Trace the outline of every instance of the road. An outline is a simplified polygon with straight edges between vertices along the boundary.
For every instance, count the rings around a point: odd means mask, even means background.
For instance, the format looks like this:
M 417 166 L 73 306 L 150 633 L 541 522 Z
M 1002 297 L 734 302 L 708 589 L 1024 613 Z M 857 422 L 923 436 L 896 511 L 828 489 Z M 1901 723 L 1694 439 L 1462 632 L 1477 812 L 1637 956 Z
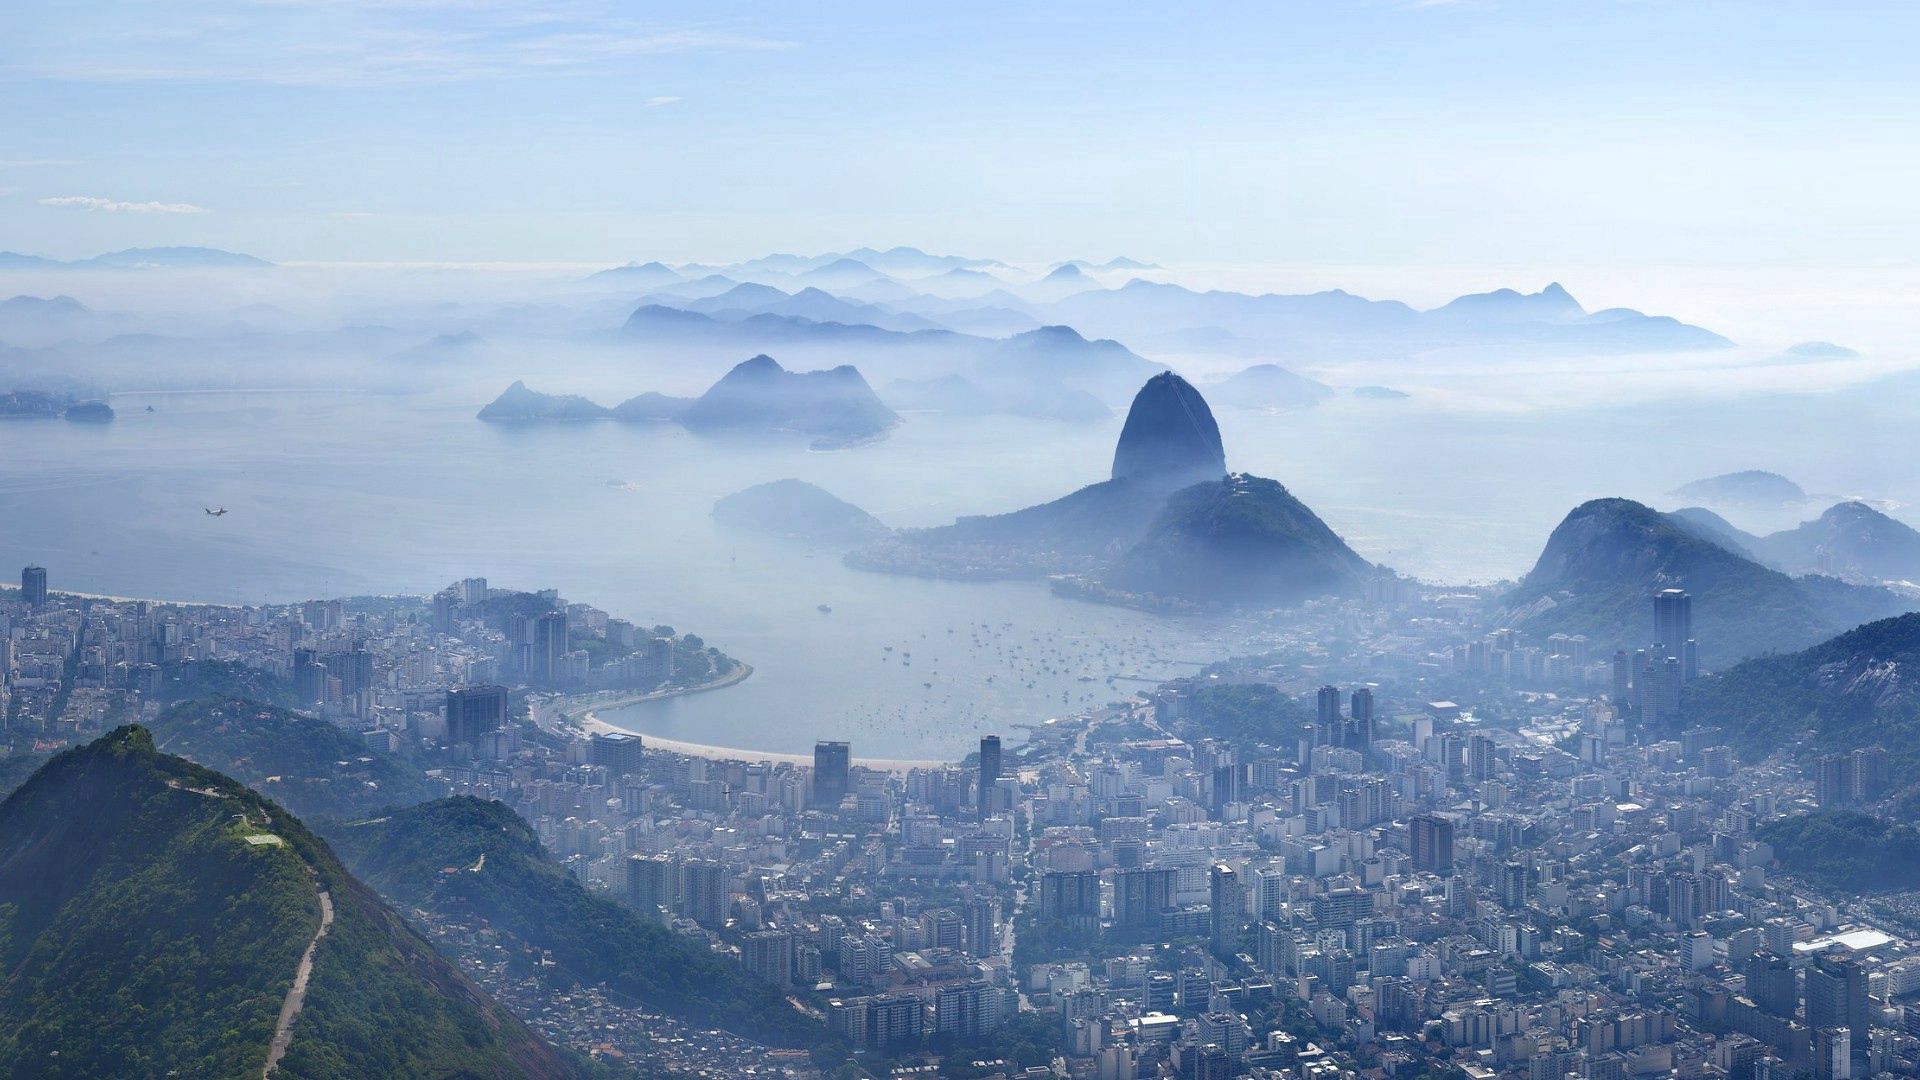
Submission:
M 303 1006 L 318 945 L 329 929 L 333 920 L 333 909 L 328 891 L 322 889 L 317 892 L 321 910 L 321 920 L 318 928 L 300 960 L 293 983 L 283 1003 L 262 1074 L 263 1079 L 272 1073 L 290 1045 L 293 1023 Z

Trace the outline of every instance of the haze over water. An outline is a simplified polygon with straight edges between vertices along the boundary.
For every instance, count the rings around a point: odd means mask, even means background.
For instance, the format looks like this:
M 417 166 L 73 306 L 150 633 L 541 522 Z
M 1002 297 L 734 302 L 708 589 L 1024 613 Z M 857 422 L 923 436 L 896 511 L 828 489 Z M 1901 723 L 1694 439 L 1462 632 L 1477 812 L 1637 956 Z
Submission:
M 377 592 L 423 593 L 475 573 L 509 588 L 551 587 L 624 618 L 695 632 L 756 668 L 743 685 L 604 715 L 643 732 L 714 744 L 795 753 L 828 736 L 852 739 L 860 755 L 957 758 L 975 737 L 1115 697 L 1142 684 L 1108 676 L 1166 677 L 1259 643 L 1249 626 L 1212 619 L 1174 619 L 1054 598 L 1040 582 L 976 584 L 900 578 L 845 569 L 836 552 L 733 534 L 709 520 L 714 499 L 758 482 L 790 476 L 811 481 L 901 527 L 1040 503 L 1105 476 L 1120 419 L 1089 425 L 913 414 L 883 443 L 823 454 L 786 439 L 739 442 L 698 438 L 677 427 L 596 423 L 503 429 L 472 418 L 490 392 L 475 388 L 429 395 L 277 392 L 117 394 L 115 424 L 0 423 L 0 498 L 19 510 L 0 517 L 0 561 L 47 564 L 60 589 L 246 603 Z M 1903 466 L 1920 448 L 1911 426 L 1861 421 L 1898 405 L 1855 390 L 1792 399 L 1734 391 L 1740 380 L 1774 377 L 1765 366 L 1726 369 L 1726 392 L 1691 392 L 1673 381 L 1715 382 L 1710 358 L 1654 371 L 1643 361 L 1586 361 L 1513 367 L 1438 359 L 1342 370 L 1344 382 L 1381 381 L 1415 390 L 1407 402 L 1368 402 L 1344 396 L 1311 411 L 1280 414 L 1217 408 L 1231 467 L 1281 479 L 1367 557 L 1431 581 L 1491 580 L 1523 574 L 1558 518 L 1582 498 L 1625 493 L 1665 507 L 1664 491 L 1693 478 L 1744 467 L 1778 468 L 1818 495 L 1855 495 L 1912 505 L 1920 496 Z M 1874 450 L 1837 447 L 1826 426 L 1845 414 Z M 1792 513 L 1738 522 L 1757 529 L 1789 524 Z M 620 376 L 629 392 L 658 384 L 653 375 Z

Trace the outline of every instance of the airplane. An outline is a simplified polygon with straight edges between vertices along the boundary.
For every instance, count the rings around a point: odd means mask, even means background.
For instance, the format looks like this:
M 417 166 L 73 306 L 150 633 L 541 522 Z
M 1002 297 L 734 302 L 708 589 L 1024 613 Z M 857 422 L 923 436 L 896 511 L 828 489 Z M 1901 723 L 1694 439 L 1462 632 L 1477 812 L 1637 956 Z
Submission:
M 207 515 L 216 517 L 225 515 L 228 511 L 224 506 L 218 509 L 204 508 Z

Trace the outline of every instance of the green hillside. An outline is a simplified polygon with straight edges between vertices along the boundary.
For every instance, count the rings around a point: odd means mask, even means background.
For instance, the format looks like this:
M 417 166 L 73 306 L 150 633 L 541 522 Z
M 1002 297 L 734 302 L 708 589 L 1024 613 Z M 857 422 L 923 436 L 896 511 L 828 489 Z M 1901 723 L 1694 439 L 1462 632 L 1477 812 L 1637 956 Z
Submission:
M 1652 644 L 1652 594 L 1676 586 L 1692 593 L 1695 631 L 1703 664 L 1714 668 L 1768 652 L 1803 648 L 1847 627 L 1904 611 L 1905 602 L 1888 590 L 1848 585 L 1830 578 L 1795 578 L 1768 568 L 1699 535 L 1697 531 L 1639 503 L 1617 498 L 1594 500 L 1575 508 L 1554 530 L 1533 570 L 1504 598 L 1500 620 L 1543 637 L 1555 632 L 1587 635 L 1596 654 Z
M 437 796 L 443 790 L 410 762 L 386 751 L 368 749 L 355 733 L 321 720 L 239 697 L 212 697 L 168 706 L 155 720 L 151 728 L 159 748 L 230 775 L 269 796 L 305 818 L 319 819 L 363 816 L 383 808 L 415 804 Z
M 1911 782 L 1920 759 L 1920 616 L 1919 612 L 1866 624 L 1801 652 L 1752 659 L 1688 687 L 1682 699 L 1685 722 L 1720 726 L 1727 732 L 1729 743 L 1750 756 L 1760 755 L 1805 736 L 1807 754 L 1849 750 L 1863 746 L 1884 746 L 1889 752 L 1896 783 Z
M 334 919 L 315 947 L 312 978 L 275 1077 L 563 1077 L 574 1073 L 570 1063 L 456 972 L 338 863 L 327 847 L 286 811 L 221 774 L 156 751 L 150 733 L 135 725 L 54 758 L 0 806 L 0 1069 L 0 1075 L 62 1077 L 259 1076 L 299 961 L 321 925 L 321 894 L 329 897 Z
M 451 918 L 478 918 L 497 933 L 551 954 L 561 977 L 607 985 L 658 1010 L 694 1023 L 724 1028 L 774 1046 L 805 1046 L 822 1036 L 819 1027 L 785 1002 L 779 991 L 747 975 L 739 965 L 668 931 L 622 902 L 591 893 L 548 854 L 529 825 L 504 804 L 456 796 L 420 805 L 372 821 L 339 825 L 330 830 L 331 838 L 356 873 L 395 902 Z
M 1171 495 L 1144 536 L 1103 579 L 1124 590 L 1205 602 L 1265 604 L 1290 604 L 1318 596 L 1358 593 L 1372 567 L 1278 481 L 1246 474 L 1233 474 L 1223 479 L 1194 484 Z

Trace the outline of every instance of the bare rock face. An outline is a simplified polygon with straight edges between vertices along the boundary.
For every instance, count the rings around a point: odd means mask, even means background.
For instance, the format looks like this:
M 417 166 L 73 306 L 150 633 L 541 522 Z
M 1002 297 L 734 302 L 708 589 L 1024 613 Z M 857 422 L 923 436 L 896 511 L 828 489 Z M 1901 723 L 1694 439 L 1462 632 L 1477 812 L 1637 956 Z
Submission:
M 1111 474 L 1114 480 L 1157 475 L 1175 479 L 1188 478 L 1189 482 L 1224 477 L 1226 470 L 1223 446 L 1217 424 L 1204 398 L 1190 383 L 1169 371 L 1150 378 L 1135 396 L 1117 444 Z

